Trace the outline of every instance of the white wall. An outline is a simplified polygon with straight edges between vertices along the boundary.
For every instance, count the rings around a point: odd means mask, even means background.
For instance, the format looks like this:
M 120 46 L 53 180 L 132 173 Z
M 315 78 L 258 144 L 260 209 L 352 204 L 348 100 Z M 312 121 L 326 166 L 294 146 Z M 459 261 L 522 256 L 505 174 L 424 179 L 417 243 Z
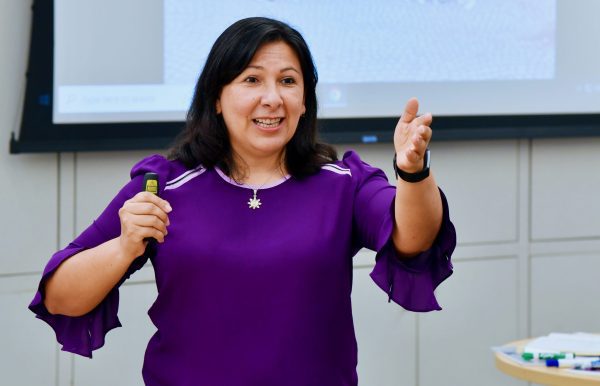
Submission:
M 552 331 L 600 331 L 600 307 L 588 299 L 600 291 L 600 206 L 597 201 L 600 184 L 600 138 L 445 142 L 432 143 L 432 166 L 437 179 L 449 198 L 451 215 L 458 231 L 459 245 L 454 256 L 455 274 L 436 292 L 444 311 L 426 314 L 409 313 L 387 302 L 387 296 L 373 285 L 368 275 L 373 264 L 373 254 L 365 250 L 356 257 L 353 299 L 359 346 L 359 370 L 362 385 L 375 386 L 410 385 L 428 386 L 439 385 L 488 385 L 525 385 L 495 370 L 490 346 Z M 0 182 L 0 204 L 4 221 L 0 221 L 3 248 L 0 259 L 0 383 L 4 385 L 141 385 L 141 365 L 146 342 L 153 330 L 146 313 L 155 296 L 151 267 L 145 267 L 123 286 L 120 317 L 125 327 L 109 332 L 105 347 L 95 353 L 93 361 L 58 351 L 52 330 L 26 310 L 44 265 L 54 250 L 65 245 L 97 215 L 128 177 L 129 167 L 148 152 L 78 153 L 27 155 L 8 155 L 10 131 L 17 129 L 24 88 L 30 18 L 28 1 L 2 0 L 0 6 L 0 147 Z M 391 145 L 355 146 L 364 159 L 390 173 Z

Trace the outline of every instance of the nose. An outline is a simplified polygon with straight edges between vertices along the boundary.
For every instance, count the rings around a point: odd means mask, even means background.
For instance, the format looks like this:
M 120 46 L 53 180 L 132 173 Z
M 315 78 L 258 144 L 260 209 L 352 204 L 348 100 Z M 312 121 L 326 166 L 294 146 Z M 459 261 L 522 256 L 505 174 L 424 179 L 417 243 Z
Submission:
M 269 82 L 265 84 L 261 98 L 261 104 L 266 107 L 274 108 L 278 108 L 283 102 L 281 94 L 277 84 Z

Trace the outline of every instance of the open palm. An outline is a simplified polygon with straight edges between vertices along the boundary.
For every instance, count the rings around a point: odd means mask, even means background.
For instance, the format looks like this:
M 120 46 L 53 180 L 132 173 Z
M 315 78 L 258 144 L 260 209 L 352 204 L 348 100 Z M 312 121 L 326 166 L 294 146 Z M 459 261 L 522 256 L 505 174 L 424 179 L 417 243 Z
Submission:
M 396 153 L 396 162 L 398 167 L 405 172 L 412 173 L 418 172 L 423 169 L 423 158 L 432 134 L 431 125 L 433 118 L 430 113 L 418 116 L 419 101 L 415 98 L 411 98 L 407 103 L 403 113 L 396 126 L 394 134 L 394 145 Z

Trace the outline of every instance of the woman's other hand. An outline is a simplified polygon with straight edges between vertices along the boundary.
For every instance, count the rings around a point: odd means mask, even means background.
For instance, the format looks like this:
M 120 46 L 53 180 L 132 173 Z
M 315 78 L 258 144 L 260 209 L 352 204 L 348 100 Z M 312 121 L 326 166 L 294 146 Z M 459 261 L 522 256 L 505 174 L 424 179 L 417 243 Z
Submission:
M 431 125 L 433 118 L 430 113 L 418 116 L 419 101 L 415 98 L 411 98 L 407 103 L 403 113 L 396 126 L 394 136 L 394 143 L 396 154 L 396 161 L 398 168 L 408 173 L 415 173 L 423 170 L 423 158 L 432 135 Z

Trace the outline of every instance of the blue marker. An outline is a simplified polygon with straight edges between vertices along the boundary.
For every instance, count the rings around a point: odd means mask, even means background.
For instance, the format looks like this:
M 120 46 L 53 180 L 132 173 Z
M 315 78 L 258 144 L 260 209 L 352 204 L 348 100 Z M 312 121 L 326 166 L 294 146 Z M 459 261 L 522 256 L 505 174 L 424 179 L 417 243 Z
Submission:
M 570 368 L 577 369 L 583 369 L 587 370 L 596 369 L 600 368 L 600 358 L 596 357 L 579 357 L 575 359 L 546 359 L 546 367 Z

